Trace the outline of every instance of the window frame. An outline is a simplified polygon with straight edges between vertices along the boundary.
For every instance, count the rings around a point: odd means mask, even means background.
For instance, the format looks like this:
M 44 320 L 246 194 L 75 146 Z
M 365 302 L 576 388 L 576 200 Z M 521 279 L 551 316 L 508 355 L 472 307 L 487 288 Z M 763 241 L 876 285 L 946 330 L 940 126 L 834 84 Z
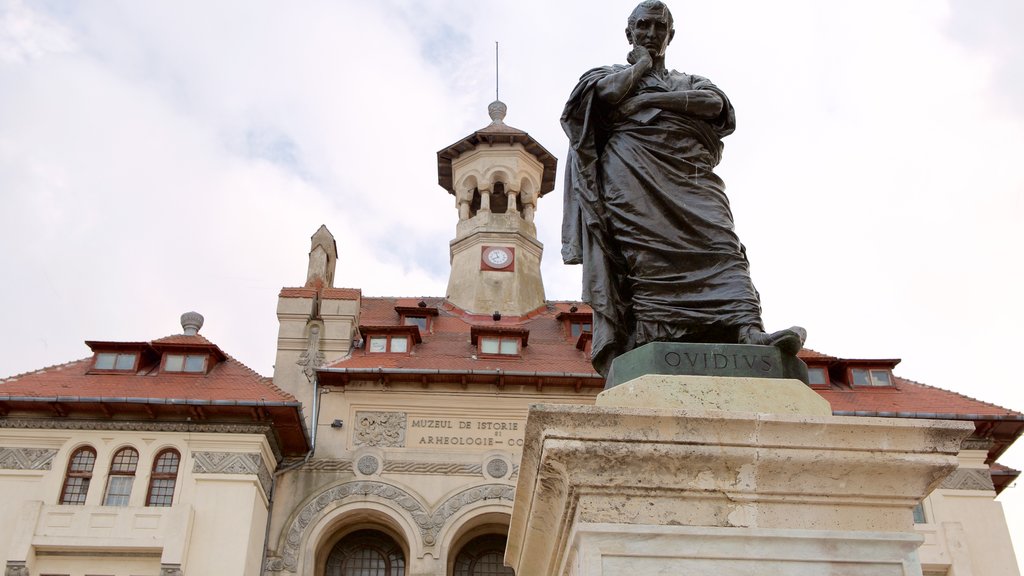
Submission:
M 96 449 L 89 445 L 84 445 L 77 448 L 70 454 L 66 468 L 64 479 L 58 499 L 58 504 L 63 505 L 86 505 L 89 490 L 94 473 L 97 456 Z M 92 457 L 87 470 L 77 470 L 73 469 L 76 457 L 84 453 L 89 453 Z M 71 479 L 83 478 L 73 495 L 81 495 L 80 502 L 77 497 L 71 502 L 68 498 L 69 494 L 68 489 Z
M 134 483 L 139 461 L 139 451 L 130 446 L 125 446 L 116 451 L 111 459 L 105 486 L 102 504 L 103 506 L 124 507 L 129 506 L 131 497 L 134 487 Z M 110 503 L 112 482 L 114 479 L 130 478 L 127 493 L 112 495 L 118 497 L 124 497 L 124 503 Z M 130 465 L 130 469 L 114 469 L 119 463 L 118 459 L 121 454 L 130 451 L 134 453 L 134 462 L 129 461 Z
M 895 380 L 890 368 L 876 367 L 870 367 L 852 366 L 847 369 L 848 381 L 851 387 L 864 388 L 873 388 L 878 389 L 895 388 Z M 854 373 L 859 371 L 866 373 L 868 380 L 868 384 L 855 384 Z M 874 373 L 884 373 L 888 381 L 888 384 L 873 384 L 874 378 Z
M 569 327 L 570 337 L 577 340 L 582 333 L 592 333 L 593 329 L 592 321 L 575 320 L 569 319 Z
M 140 355 L 138 351 L 129 352 L 113 350 L 103 350 L 95 352 L 92 365 L 91 372 L 112 373 L 132 373 L 137 371 L 139 364 Z M 97 366 L 101 356 L 113 356 L 114 358 L 112 367 L 106 368 Z M 129 357 L 133 357 L 131 367 L 127 368 L 117 368 L 118 361 L 123 357 Z
M 421 333 L 427 333 L 430 331 L 432 322 L 431 321 L 432 316 L 428 314 L 415 314 L 405 313 L 401 315 L 401 321 L 402 325 L 406 325 L 417 326 Z M 423 324 L 422 326 L 414 322 L 408 322 L 412 319 L 417 320 L 422 320 Z
M 482 334 L 478 337 L 477 348 L 478 355 L 482 357 L 497 358 L 521 357 L 522 353 L 522 338 L 518 335 L 494 334 L 484 335 Z M 483 349 L 486 340 L 496 340 L 498 345 L 498 352 L 485 352 Z M 515 352 L 501 352 L 502 346 L 507 342 L 513 342 L 515 345 Z
M 411 345 L 409 336 L 405 334 L 388 334 L 372 333 L 365 337 L 366 343 L 365 348 L 367 354 L 408 354 L 411 350 Z M 376 351 L 372 350 L 371 343 L 372 339 L 381 339 L 385 339 L 385 349 L 381 351 Z M 393 340 L 404 340 L 406 343 L 406 349 L 402 351 L 397 351 L 393 350 Z
M 146 507 L 169 507 L 173 506 L 175 493 L 178 485 L 177 478 L 181 468 L 181 454 L 176 448 L 164 448 L 155 455 L 152 461 L 148 483 L 146 499 L 145 503 Z M 166 503 L 154 503 L 153 498 L 153 491 L 155 482 L 162 480 L 172 480 L 170 496 Z M 157 468 L 160 458 L 166 454 L 175 454 L 176 460 L 175 469 L 173 473 L 163 472 L 158 472 Z
M 831 387 L 831 380 L 827 366 L 813 365 L 808 365 L 808 384 L 811 388 L 820 389 L 827 389 Z M 824 383 L 814 383 L 810 382 L 810 370 L 821 370 L 824 377 Z
M 208 369 L 210 356 L 208 353 L 182 352 L 166 352 L 162 354 L 161 363 L 161 372 L 171 374 L 206 374 Z M 200 370 L 186 370 L 189 358 L 196 358 L 202 356 L 202 366 Z M 167 367 L 168 361 L 172 357 L 181 357 L 181 370 L 172 370 Z

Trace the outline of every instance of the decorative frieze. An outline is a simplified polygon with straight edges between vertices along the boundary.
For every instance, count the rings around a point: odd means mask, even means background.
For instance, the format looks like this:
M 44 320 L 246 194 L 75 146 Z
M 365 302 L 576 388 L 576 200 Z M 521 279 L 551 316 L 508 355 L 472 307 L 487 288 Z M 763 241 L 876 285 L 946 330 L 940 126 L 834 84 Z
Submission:
M 961 450 L 983 450 L 988 451 L 994 444 L 993 440 L 989 438 L 982 438 L 970 437 L 965 439 L 961 443 Z
M 189 422 L 141 421 L 81 420 L 0 418 L 0 428 L 13 429 L 93 430 L 138 432 L 206 433 L 217 434 L 259 434 L 265 436 L 277 462 L 283 458 L 271 424 L 209 424 Z
M 271 474 L 258 453 L 208 452 L 193 452 L 194 460 L 193 472 L 199 474 L 219 473 L 224 474 L 256 475 L 265 492 L 269 494 L 271 483 Z
M 353 435 L 353 442 L 356 446 L 377 447 L 404 447 L 406 430 L 407 414 L 403 412 L 380 412 L 358 411 L 356 415 L 356 425 Z
M 19 447 L 15 448 L 4 447 L 0 447 L 0 469 L 13 470 L 50 470 L 57 450 L 53 449 L 23 448 Z
M 989 469 L 978 468 L 958 468 L 955 472 L 946 478 L 940 485 L 940 489 L 972 490 L 994 491 L 994 486 Z
M 25 561 L 7 561 L 5 568 L 5 576 L 30 576 L 30 574 Z
M 389 473 L 412 474 L 442 475 L 449 476 L 453 475 L 476 476 L 482 474 L 482 464 L 468 464 L 445 462 L 399 461 L 387 461 L 384 466 L 384 472 Z

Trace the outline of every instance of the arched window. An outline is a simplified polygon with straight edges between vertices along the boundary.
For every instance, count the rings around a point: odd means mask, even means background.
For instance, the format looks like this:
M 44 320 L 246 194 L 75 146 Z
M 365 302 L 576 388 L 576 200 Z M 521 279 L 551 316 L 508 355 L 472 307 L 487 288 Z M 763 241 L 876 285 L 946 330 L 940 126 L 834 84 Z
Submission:
M 405 576 L 405 558 L 401 548 L 389 535 L 373 530 L 359 530 L 348 535 L 338 542 L 332 549 L 326 564 L 325 576 Z
M 459 551 L 454 564 L 453 576 L 515 576 L 514 570 L 503 565 L 503 561 L 507 540 L 506 536 L 495 534 L 486 534 L 472 539 Z
M 160 507 L 168 507 L 172 505 L 180 457 L 179 453 L 172 449 L 167 449 L 160 452 L 155 458 L 151 474 L 147 499 L 147 506 Z
M 508 197 L 506 193 L 504 183 L 500 182 L 494 183 L 490 197 L 490 204 L 491 212 L 495 214 L 503 214 L 507 212 L 508 206 Z
M 96 451 L 90 447 L 83 447 L 76 450 L 70 458 L 60 498 L 60 504 L 77 505 L 84 505 L 86 499 L 96 457 Z
M 111 463 L 103 505 L 108 506 L 128 506 L 139 458 L 138 452 L 132 448 L 123 448 L 114 455 Z

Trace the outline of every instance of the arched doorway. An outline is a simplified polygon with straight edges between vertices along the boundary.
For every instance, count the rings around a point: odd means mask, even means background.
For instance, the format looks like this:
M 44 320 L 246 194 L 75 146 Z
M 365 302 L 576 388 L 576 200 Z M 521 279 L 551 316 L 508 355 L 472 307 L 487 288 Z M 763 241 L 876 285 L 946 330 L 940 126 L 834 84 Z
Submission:
M 333 546 L 326 562 L 325 576 L 405 576 L 405 557 L 402 549 L 394 539 L 382 532 L 375 530 L 358 530 L 344 537 Z
M 503 561 L 507 540 L 506 535 L 494 534 L 485 534 L 476 537 L 466 543 L 459 551 L 456 557 L 453 568 L 453 576 L 515 576 L 514 570 L 504 566 Z

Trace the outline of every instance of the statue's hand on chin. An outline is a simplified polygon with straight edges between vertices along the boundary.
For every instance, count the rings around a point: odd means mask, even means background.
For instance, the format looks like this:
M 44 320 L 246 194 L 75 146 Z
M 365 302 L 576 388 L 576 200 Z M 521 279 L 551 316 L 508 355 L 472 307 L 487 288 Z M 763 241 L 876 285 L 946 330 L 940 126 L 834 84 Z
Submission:
M 652 61 L 650 53 L 648 49 L 640 45 L 634 45 L 627 57 L 627 62 L 632 65 L 640 64 L 644 64 L 644 60 L 649 65 Z

